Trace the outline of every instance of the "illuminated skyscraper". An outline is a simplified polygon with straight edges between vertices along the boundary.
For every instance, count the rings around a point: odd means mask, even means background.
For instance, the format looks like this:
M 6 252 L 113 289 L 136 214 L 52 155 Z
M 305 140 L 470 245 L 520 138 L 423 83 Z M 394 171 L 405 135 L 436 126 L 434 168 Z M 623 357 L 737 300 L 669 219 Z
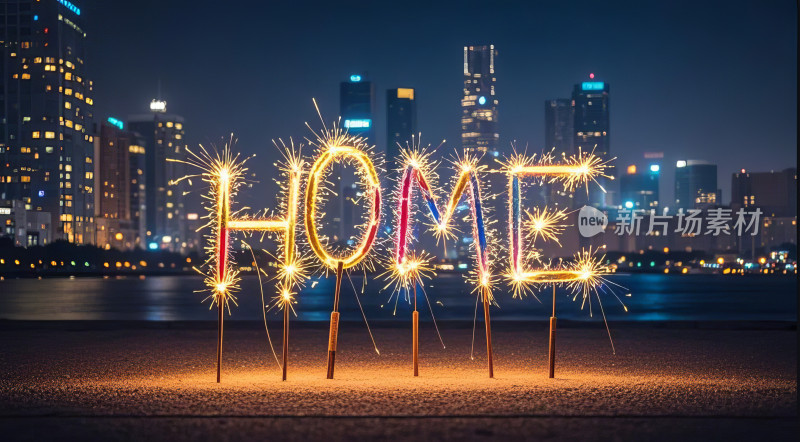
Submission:
M 571 99 L 553 99 L 545 101 L 545 150 L 555 149 L 556 154 L 560 155 L 562 153 L 571 154 L 574 149 L 574 110 Z
M 138 134 L 124 130 L 124 124 L 120 119 L 110 118 L 100 126 L 99 133 L 95 135 L 95 178 L 96 242 L 99 247 L 123 249 L 143 248 L 145 238 L 143 224 L 144 189 L 143 176 L 145 148 Z
M 574 153 L 574 107 L 571 99 L 551 99 L 544 102 L 545 119 L 545 151 L 554 150 L 554 154 L 559 156 L 563 153 L 569 155 Z M 546 184 L 531 189 L 531 197 L 533 202 L 540 205 L 550 205 L 551 207 L 568 208 L 572 206 L 573 202 L 569 194 L 557 185 Z
M 717 186 L 717 165 L 703 161 L 695 160 L 681 160 L 676 163 L 675 182 L 675 205 L 677 209 L 687 209 L 702 208 L 721 204 L 721 192 Z
M 166 101 L 154 100 L 150 104 L 151 114 L 131 116 L 129 120 L 129 129 L 140 134 L 145 142 L 145 166 L 144 175 L 146 210 L 145 218 L 147 245 L 149 249 L 165 249 L 180 251 L 187 247 L 186 211 L 184 205 L 185 182 L 173 182 L 186 174 L 186 166 L 181 162 L 186 160 L 186 147 L 184 127 L 184 119 L 179 116 L 166 113 Z
M 641 170 L 634 165 L 628 166 L 626 173 L 620 176 L 620 197 L 622 207 L 626 209 L 642 209 L 647 210 L 654 209 L 658 209 L 659 203 L 659 187 L 660 165 L 656 164 L 650 164 L 646 170 Z
M 0 3 L 0 49 L 3 61 L 0 95 L 0 199 L 20 201 L 29 212 L 49 212 L 52 221 L 50 238 L 90 244 L 94 238 L 94 224 L 92 108 L 92 81 L 87 78 L 85 21 L 80 8 L 67 0 L 36 1 L 20 0 Z
M 574 120 L 573 126 L 574 134 L 573 148 L 575 152 L 580 148 L 584 153 L 593 152 L 605 160 L 611 160 L 610 150 L 609 85 L 603 81 L 594 81 L 594 74 L 590 74 L 590 81 L 585 81 L 574 86 L 572 97 Z M 590 186 L 588 203 L 597 207 L 605 207 L 611 204 L 613 198 L 609 194 L 612 190 L 608 179 L 601 178 L 597 180 L 609 193 L 604 192 L 596 186 Z M 585 193 L 582 193 L 582 200 L 586 199 Z M 577 203 L 583 204 L 584 200 Z M 576 198 L 580 195 L 576 193 Z
M 416 113 L 415 90 L 412 88 L 387 89 L 387 170 L 392 171 L 398 167 L 397 161 L 400 161 L 400 146 L 405 147 L 407 143 L 411 143 L 416 133 Z
M 782 171 L 756 172 L 750 172 L 743 169 L 740 173 L 734 173 L 732 177 L 732 184 L 731 207 L 735 210 L 742 208 L 749 211 L 760 208 L 766 216 L 775 217 L 797 217 L 797 169 L 789 168 Z
M 488 153 L 495 157 L 499 156 L 498 147 L 499 141 L 498 124 L 498 101 L 495 89 L 495 68 L 494 64 L 497 53 L 493 45 L 464 47 L 464 85 L 461 103 L 462 110 L 461 127 L 462 146 L 465 152 L 480 155 Z
M 361 74 L 355 74 L 350 76 L 350 81 L 340 83 L 340 114 L 342 121 L 342 127 L 347 129 L 349 133 L 359 135 L 370 140 L 370 144 L 374 144 L 374 124 L 373 111 L 375 108 L 375 99 L 374 88 L 372 82 L 367 80 Z

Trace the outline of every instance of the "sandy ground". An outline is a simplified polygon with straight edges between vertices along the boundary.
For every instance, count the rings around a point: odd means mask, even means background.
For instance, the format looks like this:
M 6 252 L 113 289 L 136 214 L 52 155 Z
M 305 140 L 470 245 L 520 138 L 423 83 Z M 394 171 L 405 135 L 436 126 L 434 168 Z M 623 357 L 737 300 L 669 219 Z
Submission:
M 260 323 L 227 323 L 222 383 L 216 384 L 216 325 L 212 323 L 161 324 L 59 323 L 0 322 L 0 433 L 14 440 L 142 440 L 321 440 L 389 438 L 423 440 L 501 439 L 590 440 L 735 440 L 754 437 L 760 440 L 794 440 L 797 434 L 797 334 L 793 327 L 664 325 L 612 325 L 616 355 L 601 324 L 559 324 L 556 380 L 547 378 L 547 324 L 498 322 L 493 325 L 495 379 L 488 379 L 482 323 L 478 323 L 474 359 L 470 359 L 472 324 L 454 323 L 439 324 L 446 346 L 443 350 L 431 323 L 421 324 L 420 377 L 412 377 L 410 324 L 372 324 L 380 355 L 376 353 L 363 324 L 342 324 L 335 380 L 326 380 L 327 324 L 292 324 L 289 381 L 283 382 Z M 280 339 L 278 321 L 274 321 L 273 339 Z

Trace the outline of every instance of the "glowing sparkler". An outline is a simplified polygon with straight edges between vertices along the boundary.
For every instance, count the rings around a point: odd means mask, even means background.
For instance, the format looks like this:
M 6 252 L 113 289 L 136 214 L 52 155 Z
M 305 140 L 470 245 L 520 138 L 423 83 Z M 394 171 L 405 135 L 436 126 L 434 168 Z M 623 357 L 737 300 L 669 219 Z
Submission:
M 409 292 L 413 289 L 412 338 L 412 359 L 414 376 L 418 376 L 418 349 L 419 351 L 418 338 L 419 313 L 417 307 L 417 285 L 421 286 L 430 309 L 430 302 L 425 292 L 423 278 L 431 278 L 436 274 L 430 265 L 427 253 L 414 254 L 411 250 L 413 238 L 412 231 L 414 206 L 413 187 L 415 181 L 435 223 L 439 221 L 439 214 L 432 191 L 425 176 L 436 178 L 430 159 L 431 153 L 413 142 L 407 149 L 402 149 L 401 174 L 395 194 L 398 203 L 395 231 L 395 247 L 388 271 L 383 274 L 388 275 L 389 285 L 394 284 L 393 296 L 399 297 L 401 292 L 405 291 L 407 300 Z M 431 308 L 431 316 L 436 324 Z
M 335 124 L 331 130 L 325 128 L 319 133 L 314 132 L 317 138 L 313 143 L 317 148 L 316 159 L 310 170 L 306 189 L 304 221 L 309 244 L 314 253 L 328 270 L 333 270 L 337 273 L 333 309 L 331 315 L 328 350 L 328 367 L 327 378 L 333 380 L 338 336 L 339 313 L 338 308 L 343 271 L 361 264 L 367 256 L 374 243 L 379 225 L 381 210 L 381 192 L 379 179 L 373 162 L 368 153 L 370 149 L 365 138 L 352 135 Z M 317 209 L 318 191 L 328 184 L 325 178 L 327 169 L 336 161 L 355 166 L 359 171 L 360 180 L 369 196 L 368 212 L 369 218 L 360 233 L 361 238 L 354 251 L 348 254 L 330 253 L 320 239 L 316 227 L 322 221 Z
M 489 309 L 492 299 L 491 289 L 493 280 L 488 244 L 486 224 L 482 206 L 481 187 L 478 176 L 486 167 L 478 165 L 477 158 L 467 156 L 452 161 L 457 171 L 453 189 L 444 212 L 440 211 L 436 201 L 436 195 L 430 184 L 436 182 L 438 178 L 434 171 L 435 167 L 430 160 L 430 153 L 416 145 L 403 151 L 402 174 L 397 189 L 398 207 L 395 247 L 390 275 L 390 280 L 397 282 L 398 290 L 412 285 L 415 291 L 419 275 L 408 272 L 409 253 L 413 207 L 413 189 L 415 182 L 427 206 L 437 237 L 444 239 L 452 234 L 450 222 L 464 193 L 469 192 L 473 242 L 476 254 L 476 269 L 473 273 L 476 287 L 483 301 L 486 330 L 489 375 L 493 378 L 493 358 Z M 411 257 L 411 263 L 419 266 L 419 260 Z
M 524 250 L 521 193 L 521 179 L 525 177 L 537 178 L 540 184 L 560 184 L 565 191 L 571 191 L 580 186 L 585 186 L 588 191 L 588 182 L 595 182 L 604 191 L 596 179 L 600 177 L 612 178 L 604 172 L 610 165 L 610 161 L 605 161 L 592 153 L 585 154 L 580 149 L 578 154 L 568 157 L 564 154 L 562 163 L 554 164 L 552 153 L 544 154 L 537 160 L 535 155 L 532 157 L 516 154 L 505 164 L 509 181 L 509 228 L 511 268 L 506 275 L 513 287 L 515 297 L 522 296 L 534 282 L 534 278 L 550 270 L 542 270 L 535 272 L 525 271 L 523 262 Z M 535 209 L 528 224 L 534 241 L 539 238 L 557 241 L 557 235 L 563 231 L 563 227 L 559 223 L 567 217 L 565 211 L 552 211 Z
M 514 288 L 514 296 L 521 296 L 533 285 L 551 285 L 553 289 L 553 304 L 550 322 L 549 357 L 549 376 L 554 378 L 555 360 L 555 330 L 556 326 L 555 299 L 557 285 L 564 285 L 576 294 L 582 292 L 584 304 L 589 299 L 592 291 L 599 296 L 598 290 L 606 286 L 607 281 L 601 275 L 608 272 L 608 268 L 602 264 L 603 258 L 596 259 L 590 247 L 589 251 L 581 251 L 570 265 L 561 265 L 556 268 L 545 267 L 541 269 L 525 270 L 523 263 L 523 241 L 521 205 L 521 178 L 526 176 L 538 178 L 540 184 L 560 184 L 565 191 L 571 191 L 582 185 L 586 187 L 587 195 L 589 181 L 594 182 L 604 191 L 597 178 L 601 177 L 612 178 L 605 174 L 605 169 L 610 167 L 609 161 L 605 161 L 591 153 L 585 155 L 580 148 L 577 156 L 563 156 L 563 161 L 559 164 L 553 164 L 553 154 L 549 153 L 542 155 L 538 161 L 533 157 L 515 155 L 507 164 L 509 183 L 509 224 L 511 244 L 511 268 L 508 274 Z M 559 243 L 558 236 L 565 226 L 559 223 L 566 219 L 566 213 L 562 210 L 535 209 L 529 216 L 526 226 L 531 233 L 531 244 L 538 239 Z M 536 251 L 531 255 L 538 260 L 539 256 Z
M 216 151 L 212 152 L 200 145 L 200 151 L 196 153 L 187 149 L 190 158 L 185 163 L 199 168 L 201 180 L 209 185 L 210 193 L 203 195 L 208 221 L 205 227 L 210 229 L 206 248 L 209 258 L 203 267 L 195 269 L 204 276 L 204 281 L 210 293 L 211 307 L 218 306 L 217 382 L 220 382 L 224 309 L 230 310 L 229 303 L 236 304 L 234 293 L 238 290 L 239 277 L 238 271 L 230 262 L 228 258 L 230 246 L 229 237 L 230 200 L 238 191 L 243 182 L 246 158 L 242 160 L 238 154 L 234 155 L 231 150 L 232 137 L 221 153 Z M 190 180 L 194 175 L 181 178 Z
M 285 162 L 281 169 L 288 183 L 282 204 L 286 217 L 258 218 L 239 217 L 239 212 L 231 213 L 231 202 L 240 187 L 244 182 L 245 164 L 248 158 L 243 159 L 232 153 L 233 136 L 221 153 L 211 153 L 201 146 L 199 154 L 188 150 L 190 157 L 185 163 L 201 169 L 201 178 L 211 186 L 211 192 L 205 196 L 209 222 L 203 228 L 210 228 L 209 244 L 207 248 L 214 271 L 210 273 L 200 270 L 206 277 L 206 283 L 212 291 L 213 301 L 219 308 L 218 325 L 217 382 L 220 382 L 223 327 L 223 306 L 228 306 L 228 302 L 236 302 L 232 293 L 238 290 L 238 270 L 229 262 L 230 233 L 235 231 L 250 232 L 276 232 L 282 234 L 282 245 L 279 296 L 280 304 L 284 309 L 284 330 L 282 376 L 286 380 L 288 359 L 288 323 L 293 294 L 292 290 L 302 284 L 307 274 L 302 266 L 302 260 L 297 256 L 295 235 L 297 208 L 303 164 L 298 149 L 282 145 Z

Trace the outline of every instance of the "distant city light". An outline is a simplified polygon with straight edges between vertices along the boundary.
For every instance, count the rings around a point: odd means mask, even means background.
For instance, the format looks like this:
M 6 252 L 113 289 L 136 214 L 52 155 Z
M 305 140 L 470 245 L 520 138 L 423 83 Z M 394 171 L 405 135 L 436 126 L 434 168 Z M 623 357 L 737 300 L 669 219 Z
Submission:
M 625 207 L 629 209 L 633 208 L 634 204 L 632 201 L 626 201 L 624 205 L 625 205 Z
M 485 96 L 481 96 L 480 98 L 479 96 L 478 103 L 481 105 L 485 105 L 486 101 L 486 97 Z
M 686 166 L 686 161 L 684 160 L 680 160 L 676 162 L 676 167 L 681 168 Z
M 637 170 L 637 167 L 634 165 L 629 165 L 627 168 L 627 173 L 630 174 L 636 174 Z
M 604 90 L 605 86 L 604 82 L 583 82 L 582 85 L 582 90 L 586 91 L 597 90 Z
M 151 101 L 150 106 L 150 110 L 154 112 L 165 112 L 167 103 L 166 101 L 158 100 L 153 100 Z
M 150 250 L 154 250 L 158 249 L 158 244 L 154 242 L 150 242 L 148 245 L 148 247 Z
M 354 129 L 366 129 L 370 128 L 371 124 L 371 119 L 346 119 L 344 123 L 344 127 L 349 129 L 353 128 Z
M 350 81 L 353 82 L 360 82 L 362 79 L 363 78 L 359 75 L 351 75 L 350 77 Z
M 40 197 L 44 197 L 45 195 L 45 191 L 43 190 L 39 190 L 38 192 L 38 196 Z
M 38 21 L 38 15 L 34 15 L 33 19 L 34 21 Z
M 742 168 L 741 171 L 741 173 L 744 173 L 742 174 L 746 173 L 746 169 Z
M 397 91 L 397 98 L 401 99 L 405 99 L 414 100 L 414 89 L 412 88 L 398 88 Z
M 110 116 L 107 120 L 108 122 L 121 130 L 125 129 L 124 128 L 124 124 L 121 120 L 111 117 Z
M 594 73 L 590 73 L 589 76 L 590 79 L 594 79 L 595 76 Z
M 199 217 L 198 213 L 188 213 L 187 216 L 187 220 L 195 220 L 199 219 Z
M 58 0 L 58 2 L 77 15 L 81 15 L 81 9 L 76 6 L 70 2 L 66 0 Z
M 650 165 L 650 171 L 653 172 L 659 172 L 660 170 L 660 166 L 657 164 L 652 164 L 654 165 Z

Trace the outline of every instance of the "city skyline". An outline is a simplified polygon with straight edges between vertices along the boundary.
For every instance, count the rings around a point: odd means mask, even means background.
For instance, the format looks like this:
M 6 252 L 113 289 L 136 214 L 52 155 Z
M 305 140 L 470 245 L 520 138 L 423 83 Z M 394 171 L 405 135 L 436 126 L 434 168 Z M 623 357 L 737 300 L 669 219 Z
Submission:
M 657 149 L 650 149 L 618 154 L 616 149 L 610 149 L 611 139 L 619 132 L 625 133 L 642 129 L 637 127 L 624 127 L 617 129 L 616 117 L 617 111 L 616 104 L 613 111 L 609 110 L 610 82 L 601 75 L 590 72 L 587 77 L 574 82 L 572 90 L 571 99 L 562 100 L 564 105 L 570 108 L 569 114 L 574 116 L 574 121 L 568 116 L 572 124 L 575 137 L 571 144 L 559 146 L 573 154 L 579 145 L 586 151 L 593 150 L 607 160 L 611 160 L 611 156 L 619 157 L 615 164 L 619 169 L 611 174 L 620 177 L 624 176 L 623 170 L 627 164 L 639 164 L 642 158 L 649 159 L 647 167 L 656 164 L 660 166 L 658 183 L 662 184 L 654 191 L 662 197 L 660 207 L 667 208 L 674 208 L 671 203 L 678 205 L 685 208 L 687 195 L 678 196 L 679 171 L 687 171 L 681 168 L 681 162 L 684 166 L 688 163 L 708 163 L 712 164 L 710 171 L 714 176 L 709 176 L 710 184 L 703 186 L 701 198 L 708 199 L 707 203 L 718 205 L 730 202 L 732 196 L 730 190 L 726 193 L 727 174 L 746 169 L 738 167 L 729 172 L 725 168 L 724 161 L 737 161 L 737 156 L 733 150 L 733 145 L 725 145 L 731 150 L 722 155 L 712 150 L 720 143 L 708 146 L 707 150 L 697 149 L 688 154 L 678 156 L 681 152 L 677 149 L 652 152 Z M 489 158 L 496 157 L 508 157 L 512 152 L 512 147 L 508 145 L 504 146 L 499 133 L 507 133 L 503 128 L 503 106 L 499 104 L 498 97 L 505 95 L 502 93 L 503 77 L 506 72 L 513 74 L 516 70 L 510 66 L 505 70 L 496 68 L 496 61 L 500 53 L 496 45 L 490 41 L 483 45 L 471 42 L 462 47 L 464 56 L 462 63 L 463 71 L 462 96 L 460 100 L 461 118 L 460 136 L 454 141 L 451 137 L 449 143 L 436 154 L 440 156 L 449 156 L 459 153 L 463 150 L 480 154 L 487 153 Z M 345 80 L 340 83 L 339 112 L 332 115 L 342 117 L 342 127 L 347 128 L 352 132 L 360 133 L 369 138 L 369 143 L 376 145 L 376 152 L 381 153 L 386 152 L 396 154 L 396 148 L 388 146 L 390 139 L 395 137 L 396 131 L 391 129 L 391 125 L 388 119 L 392 100 L 399 90 L 396 85 L 383 84 L 383 77 L 371 74 L 369 67 L 363 67 L 345 76 Z M 14 61 L 17 57 L 21 57 L 19 69 L 22 74 L 14 74 L 14 80 L 7 76 L 8 81 L 20 83 L 20 90 L 25 90 L 23 86 L 28 86 L 32 77 L 28 70 L 31 62 L 36 67 L 37 60 L 44 60 L 49 63 L 50 58 L 34 57 L 38 54 L 26 52 L 40 47 L 38 42 L 28 43 L 26 35 L 30 34 L 32 28 L 37 39 L 42 39 L 42 54 L 47 53 L 48 32 L 48 27 L 51 21 L 57 20 L 68 24 L 72 27 L 60 26 L 56 29 L 51 27 L 51 31 L 73 33 L 77 30 L 80 43 L 77 49 L 81 49 L 83 39 L 87 42 L 93 42 L 82 29 L 89 29 L 89 23 L 94 22 L 88 18 L 87 10 L 83 8 L 83 16 L 78 7 L 71 3 L 67 4 L 55 2 L 49 5 L 51 9 L 30 8 L 33 3 L 25 2 L 17 3 L 21 5 L 25 5 L 27 12 L 19 5 L 20 23 L 19 28 L 9 25 L 8 29 L 10 42 L 20 41 L 19 46 L 20 55 L 11 51 L 9 60 Z M 162 164 L 156 157 L 155 164 L 152 157 L 157 149 L 145 148 L 148 154 L 148 166 L 145 171 L 147 178 L 148 188 L 146 192 L 148 200 L 147 206 L 152 210 L 147 210 L 147 243 L 152 246 L 161 243 L 161 235 L 166 240 L 179 242 L 184 239 L 184 234 L 177 232 L 184 227 L 174 229 L 168 232 L 157 226 L 154 218 L 157 212 L 162 212 L 164 216 L 169 215 L 170 219 L 174 217 L 184 223 L 185 213 L 184 206 L 194 208 L 196 202 L 191 198 L 174 201 L 159 205 L 154 199 L 156 194 L 165 193 L 173 196 L 185 194 L 181 189 L 167 189 L 163 183 L 176 179 L 184 174 L 173 171 L 161 177 L 162 184 L 157 184 L 153 179 L 158 174 L 149 170 L 156 170 L 156 164 Z M 18 107 L 10 107 L 10 118 L 8 126 L 11 134 L 11 141 L 7 141 L 9 154 L 15 152 L 17 147 L 14 138 L 15 131 L 20 130 L 22 145 L 19 155 L 33 154 L 39 160 L 40 151 L 45 152 L 41 146 L 32 149 L 27 145 L 36 145 L 38 130 L 51 130 L 44 134 L 54 134 L 61 131 L 58 125 L 39 128 L 33 121 L 40 121 L 39 112 L 25 108 L 27 100 L 22 100 L 22 112 L 27 116 L 22 121 L 22 129 L 15 129 L 12 123 L 22 117 L 15 116 L 13 109 Z M 106 116 L 102 113 L 103 101 L 94 99 L 86 96 L 86 101 L 89 105 L 90 113 L 92 105 L 97 104 L 100 112 L 93 115 L 89 113 L 86 121 L 80 120 L 84 123 L 72 128 L 72 121 L 68 121 L 62 118 L 65 123 L 60 126 L 65 126 L 76 131 L 81 130 L 90 143 L 92 135 L 99 134 L 96 129 L 102 126 Z M 531 114 L 535 109 L 544 110 L 545 118 L 539 120 L 545 127 L 545 132 L 551 132 L 561 130 L 557 128 L 551 128 L 547 125 L 554 125 L 554 115 L 550 115 L 552 106 L 558 96 L 565 97 L 567 91 L 565 90 L 560 93 L 551 95 L 551 99 L 546 100 L 544 108 L 536 106 L 526 106 L 510 109 L 512 123 L 514 114 Z M 208 140 L 213 142 L 215 135 L 209 135 L 208 125 L 203 125 L 203 129 L 196 131 L 189 130 L 185 135 L 183 130 L 184 120 L 180 117 L 175 117 L 180 121 L 176 124 L 181 134 L 176 135 L 177 143 L 174 148 L 180 158 L 183 154 L 182 150 L 184 144 L 191 147 L 195 145 L 191 138 L 201 138 L 205 136 Z M 83 77 L 73 78 L 74 74 L 68 72 L 64 74 L 65 81 L 72 80 L 82 82 L 87 77 L 92 78 L 95 69 L 101 70 L 107 65 L 84 55 L 75 61 L 79 64 L 85 64 Z M 151 127 L 153 123 L 152 115 L 159 115 L 152 112 L 142 117 L 140 112 L 129 113 L 131 128 L 143 134 L 151 134 L 156 130 Z M 538 144 L 534 141 L 518 142 L 514 148 L 518 151 L 524 150 L 530 154 L 559 147 L 554 144 L 550 146 L 546 140 L 552 140 L 554 133 L 545 133 Z M 263 157 L 272 162 L 279 153 L 272 149 L 266 149 L 255 148 L 245 141 L 238 146 L 244 154 L 257 153 L 261 154 L 253 161 L 263 167 Z M 591 203 L 600 207 L 620 207 L 624 202 L 619 200 L 619 183 L 605 183 L 604 186 L 609 192 L 605 202 L 599 201 Z M 76 169 L 84 166 L 83 156 L 77 159 L 66 156 L 63 160 L 71 164 L 64 166 L 68 172 L 72 172 Z M 658 118 L 661 102 L 649 103 L 648 109 L 654 118 Z M 121 129 L 124 119 L 118 119 L 110 115 L 123 117 L 124 112 L 108 113 L 109 120 L 119 123 Z M 420 108 L 431 109 L 441 103 L 426 101 L 423 95 Z M 305 128 L 301 134 L 292 133 L 280 136 L 301 139 L 309 135 Z M 772 168 L 763 170 L 753 169 L 753 158 L 748 158 L 747 169 L 751 171 L 764 172 L 776 169 Z M 73 207 L 72 202 L 76 196 L 70 194 L 64 197 L 67 201 L 60 204 L 65 207 Z M 322 118 L 326 120 L 315 124 L 329 124 L 328 115 L 323 102 Z M 162 95 L 161 80 L 159 76 L 156 95 L 160 99 L 168 98 Z M 29 176 L 22 176 L 13 179 L 19 179 L 22 184 L 33 182 L 33 178 Z M 172 148 L 174 143 L 169 140 L 158 140 L 158 144 Z M 205 113 L 200 115 L 200 123 L 212 112 L 200 106 Z M 137 120 L 149 122 L 150 126 L 146 127 L 137 127 Z M 755 108 L 745 108 L 737 114 L 744 114 L 758 110 Z M 671 196 L 669 191 L 673 190 L 669 184 L 674 178 L 676 184 L 674 188 L 676 194 Z M 645 141 L 651 143 L 650 139 L 657 139 L 660 134 L 649 134 Z M 263 140 L 269 139 L 270 135 L 266 133 L 270 124 L 263 124 L 265 133 Z M 615 120 L 613 137 L 609 128 L 611 119 Z M 48 194 L 52 196 L 55 192 L 39 191 L 39 198 Z M 149 146 L 155 146 L 156 139 L 150 139 L 145 143 Z M 250 84 L 255 90 L 263 83 L 251 82 Z M 11 159 L 9 164 L 17 165 L 26 163 Z M 90 153 L 86 158 L 85 164 L 92 164 L 92 159 Z M 90 177 L 91 172 L 86 172 L 86 178 L 98 180 L 99 174 L 95 177 Z M 10 17 L 15 17 L 16 9 L 8 9 Z M 68 18 L 71 17 L 84 27 L 79 28 Z M 127 216 L 123 214 L 105 214 L 104 217 Z M 401 90 L 410 91 L 415 95 L 417 89 L 410 87 Z M 75 49 L 68 42 L 66 48 L 67 53 Z M 510 89 L 508 95 L 517 96 L 516 89 Z M 62 185 L 65 189 L 77 188 L 82 189 L 80 184 L 71 187 Z M 64 89 L 64 95 L 71 95 L 73 89 Z M 437 115 L 438 119 L 449 119 L 450 115 Z M 37 206 L 29 198 L 25 201 L 27 205 Z M 417 102 L 421 100 L 413 100 L 414 111 L 416 115 Z M 141 85 L 141 81 L 132 81 L 131 86 Z M 241 131 L 233 130 L 237 138 L 241 137 Z M 410 135 L 406 129 L 403 138 L 410 139 Z M 186 78 L 206 78 L 202 74 Z M 71 111 L 71 103 L 65 103 L 64 107 Z M 93 91 L 93 82 L 88 80 L 89 89 Z M 385 103 L 387 110 L 385 114 L 380 111 Z M 66 69 L 72 69 L 68 59 L 66 63 Z M 77 98 L 83 99 L 85 94 L 75 94 Z M 79 235 L 75 237 L 79 243 L 84 235 Z M 44 86 L 40 85 L 34 91 L 44 90 Z M 429 139 L 423 138 L 423 143 L 434 142 Z M 670 164 L 677 155 L 678 160 L 674 165 Z M 758 148 L 759 152 L 770 151 L 765 148 Z M 6 87 L 13 95 L 15 88 Z M 37 82 L 40 75 L 34 72 L 34 76 Z M 40 77 L 49 81 L 46 73 Z M 90 185 L 85 193 L 91 193 L 92 189 Z M 166 103 L 166 101 L 157 101 L 153 100 L 152 103 Z M 440 129 L 449 125 L 445 124 L 436 127 Z M 171 127 L 173 123 L 167 121 L 166 126 Z M 48 82 L 47 88 L 48 92 L 52 87 Z M 46 15 L 30 15 L 34 13 L 41 14 L 46 12 Z M 281 103 L 289 107 L 293 103 Z M 496 90 L 497 86 L 502 91 L 498 94 Z M 170 213 L 163 212 L 166 206 Z M 76 221 L 82 221 L 81 217 L 77 216 Z M 270 78 L 272 71 L 264 77 Z M 63 233 L 72 235 L 71 230 Z M 284 109 L 280 106 L 272 107 L 278 109 Z M 264 115 L 272 115 L 268 110 Z M 62 223 L 65 215 L 60 215 Z M 244 205 L 251 201 L 243 200 Z M 62 20 L 61 12 L 66 14 Z M 386 91 L 385 102 L 381 103 L 384 97 Z M 512 55 L 514 46 L 512 43 L 511 47 Z M 230 81 L 226 85 L 234 86 Z M 32 121 L 30 115 L 36 115 Z M 35 172 L 35 169 L 23 169 Z M 83 176 L 85 174 L 76 174 L 71 175 Z M 31 140 L 27 139 L 30 130 L 30 136 Z M 530 85 L 526 85 L 526 89 L 530 89 Z M 454 86 L 443 88 L 448 90 Z M 722 190 L 721 196 L 717 188 Z M 315 123 L 312 119 L 311 128 Z M 99 164 L 95 160 L 95 167 Z M 791 154 L 796 155 L 793 149 Z M 423 123 L 419 125 L 422 130 Z M 712 105 L 707 107 L 712 110 Z M 258 115 L 258 110 L 253 114 Z M 117 193 L 112 189 L 112 194 Z M 16 50 L 12 44 L 12 50 Z M 58 63 L 64 63 L 63 59 Z M 63 66 L 60 72 L 64 72 Z M 59 94 L 62 88 L 58 88 Z M 170 110 L 174 110 L 172 104 Z M 76 115 L 80 112 L 76 109 Z M 282 111 L 280 115 L 286 115 Z M 680 132 L 679 129 L 672 132 Z M 512 137 L 506 135 L 506 139 Z M 624 155 L 628 155 L 627 161 Z M 70 178 L 69 173 L 65 177 Z M 41 210 L 38 206 L 35 210 Z M 54 15 L 57 11 L 59 16 Z M 58 128 L 56 132 L 51 131 Z M 394 159 L 388 158 L 390 162 Z M 411 94 L 412 99 L 416 98 Z M 410 125 L 414 123 L 404 123 Z M 762 132 L 762 137 L 766 136 Z M 719 162 L 720 167 L 716 167 Z M 266 186 L 270 185 L 268 181 Z M 101 56 L 98 60 L 102 60 Z M 497 140 L 501 140 L 498 144 Z
M 338 82 L 354 73 L 367 71 L 376 85 L 377 109 L 384 109 L 383 91 L 396 87 L 413 87 L 417 91 L 418 123 L 424 142 L 435 144 L 446 138 L 444 155 L 459 149 L 462 46 L 493 43 L 498 49 L 498 94 L 505 97 L 499 111 L 500 148 L 508 150 L 512 140 L 534 152 L 544 148 L 543 100 L 566 96 L 576 82 L 587 80 L 590 72 L 614 86 L 612 143 L 619 167 L 639 161 L 643 151 L 664 151 L 662 182 L 672 182 L 675 160 L 689 158 L 718 162 L 723 201 L 730 200 L 729 174 L 746 166 L 755 170 L 776 170 L 796 160 L 796 24 L 792 18 L 793 4 L 768 8 L 746 3 L 736 6 L 720 3 L 699 5 L 690 16 L 678 5 L 606 5 L 599 10 L 593 3 L 482 8 L 482 18 L 466 20 L 470 4 L 460 9 L 428 4 L 429 15 L 415 14 L 417 4 L 400 7 L 355 4 L 347 9 L 322 4 L 315 8 L 281 5 L 257 8 L 265 22 L 257 27 L 242 26 L 241 9 L 211 8 L 197 2 L 164 4 L 159 15 L 144 14 L 147 5 L 130 4 L 116 5 L 88 2 L 80 7 L 89 19 L 89 34 L 121 36 L 117 39 L 89 39 L 97 100 L 96 115 L 142 113 L 162 83 L 162 95 L 189 123 L 188 144 L 209 143 L 234 132 L 244 153 L 259 153 L 258 165 L 265 168 L 276 156 L 270 139 L 308 136 L 304 123 L 319 124 L 311 99 L 316 97 L 327 123 L 338 116 Z M 229 39 L 203 34 L 202 26 L 176 25 L 173 18 L 181 16 L 183 23 L 211 23 Z M 376 113 L 376 132 L 384 150 L 385 114 Z M 514 24 L 535 19 L 536 28 L 528 29 Z M 419 32 L 400 32 L 411 19 Z M 125 24 L 107 20 L 112 15 L 129 17 Z M 663 199 L 673 200 L 672 189 L 665 188 Z M 605 23 L 600 33 L 595 29 L 598 18 Z M 757 145 L 761 156 L 747 155 Z M 142 34 L 140 24 L 148 23 L 148 32 Z M 214 63 L 196 64 L 210 56 Z M 729 20 L 717 20 L 722 11 Z M 593 51 L 585 52 L 587 40 Z

